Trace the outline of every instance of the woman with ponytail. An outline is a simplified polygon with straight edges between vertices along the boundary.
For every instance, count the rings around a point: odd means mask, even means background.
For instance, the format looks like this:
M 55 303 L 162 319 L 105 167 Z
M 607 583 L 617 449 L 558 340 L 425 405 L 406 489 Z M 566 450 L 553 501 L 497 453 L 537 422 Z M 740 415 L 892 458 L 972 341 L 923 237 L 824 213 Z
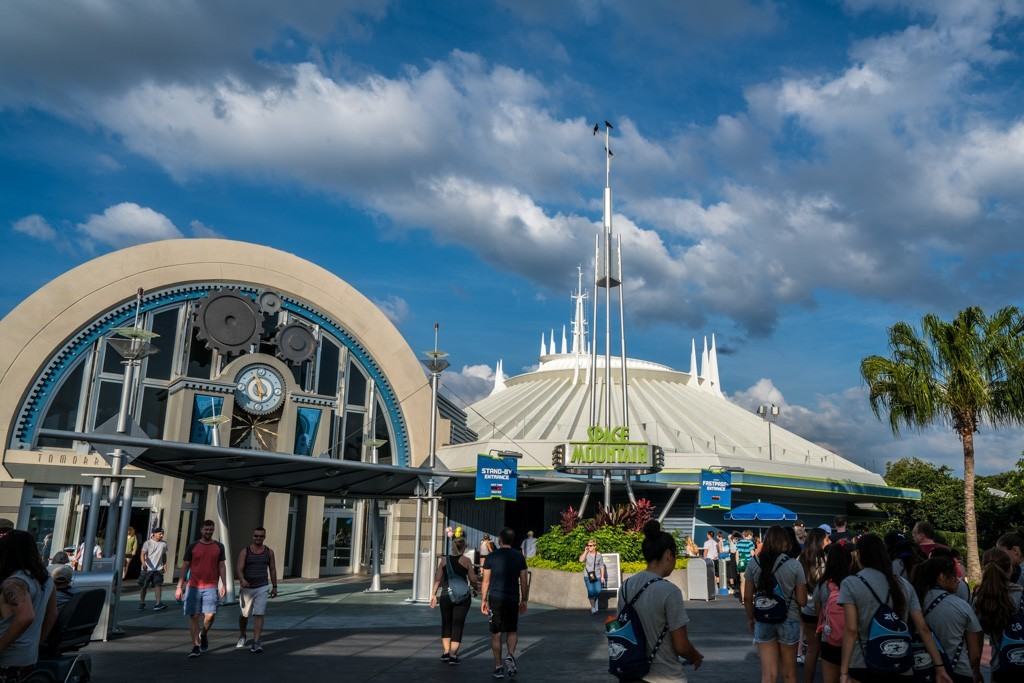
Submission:
M 649 673 L 642 678 L 649 683 L 678 683 L 686 679 L 678 657 L 685 657 L 698 670 L 704 657 L 689 641 L 687 630 L 688 618 L 680 589 L 672 582 L 664 580 L 675 568 L 677 549 L 675 538 L 662 530 L 658 521 L 652 520 L 645 525 L 642 552 L 647 564 L 647 569 L 631 577 L 621 586 L 619 598 L 620 607 L 635 598 L 634 608 L 639 616 L 649 649 L 655 647 Z
M 997 651 L 1003 632 L 1020 609 L 1023 589 L 1019 584 L 1011 582 L 1012 562 L 1010 557 L 1002 548 L 996 547 L 985 552 L 982 558 L 982 579 L 974 594 L 972 602 L 976 614 L 983 630 L 989 637 L 993 650 L 991 669 L 993 683 L 1002 683 L 1011 681 L 1009 675 L 1000 672 Z
M 817 607 L 814 597 L 815 590 L 823 572 L 825 561 L 825 548 L 829 541 L 828 535 L 821 528 L 815 528 L 807 532 L 799 559 L 805 575 L 807 588 L 807 603 L 802 607 L 800 612 L 802 636 L 801 652 L 798 653 L 797 660 L 799 664 L 805 664 L 805 661 L 810 661 L 812 667 L 818 656 L 818 639 L 814 636 L 818 620 L 817 615 Z
M 773 526 L 767 531 L 760 554 L 751 560 L 747 567 L 744 591 L 744 603 L 748 620 L 748 627 L 753 634 L 761 665 L 761 683 L 775 683 L 780 673 L 785 683 L 797 683 L 797 651 L 800 638 L 800 610 L 807 602 L 806 578 L 800 562 L 788 554 L 792 544 L 788 531 L 779 526 Z M 757 611 L 755 607 L 755 593 L 766 595 L 780 595 L 786 604 L 785 620 L 780 623 L 771 623 L 757 620 Z
M 865 645 L 870 639 L 872 622 L 881 604 L 889 606 L 901 620 L 918 633 L 935 666 L 937 683 L 952 683 L 943 666 L 943 662 L 922 614 L 919 598 L 908 581 L 893 574 L 891 561 L 882 538 L 869 532 L 859 537 L 855 546 L 856 559 L 861 570 L 842 581 L 838 603 L 843 605 L 846 629 L 843 637 L 840 676 L 841 683 L 903 683 L 913 680 L 913 666 L 902 673 L 888 673 L 869 669 L 865 657 Z
M 980 662 L 983 643 L 982 628 L 970 605 L 956 594 L 960 582 L 953 559 L 949 556 L 937 557 L 933 554 L 932 558 L 918 565 L 914 572 L 914 586 L 923 609 L 923 617 L 945 653 L 949 664 L 949 672 L 954 683 L 979 683 L 983 681 Z

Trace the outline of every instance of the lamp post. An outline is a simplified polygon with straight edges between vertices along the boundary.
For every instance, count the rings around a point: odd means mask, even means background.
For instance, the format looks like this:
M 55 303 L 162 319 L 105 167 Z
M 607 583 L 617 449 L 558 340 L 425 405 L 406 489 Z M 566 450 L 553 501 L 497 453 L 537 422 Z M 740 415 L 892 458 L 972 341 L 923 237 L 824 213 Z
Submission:
M 428 462 L 431 475 L 428 484 L 428 497 L 430 505 L 430 548 L 431 568 L 437 553 L 437 527 L 438 501 L 435 495 L 434 471 L 436 466 L 436 452 L 439 380 L 442 373 L 450 364 L 447 358 L 448 354 L 438 349 L 438 340 L 439 324 L 435 322 L 434 327 L 434 350 L 426 352 L 427 358 L 424 362 L 431 374 L 431 397 L 429 443 L 429 457 Z M 414 598 L 418 591 L 414 587 Z
M 772 439 L 772 424 L 778 417 L 780 413 L 780 408 L 773 403 L 769 405 L 762 404 L 757 408 L 757 413 L 762 419 L 768 423 L 769 451 L 769 460 L 773 460 Z
M 236 601 L 234 589 L 234 558 L 231 547 L 229 521 L 225 487 L 218 485 L 215 489 L 216 501 L 217 523 L 221 531 L 221 536 L 226 558 L 225 567 L 225 574 L 226 584 L 223 605 L 232 604 Z M 220 447 L 220 425 L 231 420 L 228 416 L 220 414 L 202 418 L 198 421 L 211 429 L 211 446 Z

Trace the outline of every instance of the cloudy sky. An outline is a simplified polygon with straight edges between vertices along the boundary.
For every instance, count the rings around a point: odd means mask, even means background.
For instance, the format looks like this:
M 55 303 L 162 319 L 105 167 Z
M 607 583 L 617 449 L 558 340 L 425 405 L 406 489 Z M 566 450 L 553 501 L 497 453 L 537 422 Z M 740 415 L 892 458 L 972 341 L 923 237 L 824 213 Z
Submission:
M 625 247 L 630 354 L 687 369 L 691 337 L 717 333 L 723 388 L 745 407 L 771 400 L 783 406 L 781 423 L 873 469 L 906 454 L 956 465 L 960 442 L 943 431 L 894 439 L 870 414 L 856 368 L 863 355 L 885 352 L 886 327 L 933 311 L 948 317 L 964 306 L 1020 304 L 1024 267 L 1019 234 L 1024 207 L 1023 2 L 1019 0 L 834 0 L 788 3 L 757 0 L 611 2 L 607 0 L 462 2 L 262 0 L 240 2 L 71 0 L 61 4 L 8 0 L 0 18 L 0 315 L 62 271 L 101 253 L 147 240 L 215 235 L 273 245 L 322 264 L 381 304 L 417 351 L 429 347 L 435 319 L 455 366 L 448 388 L 469 400 L 485 391 L 498 357 L 509 372 L 535 364 L 541 332 L 567 322 L 577 262 L 586 266 L 601 213 L 604 152 L 589 130 L 599 118 L 615 123 L 615 225 Z M 1024 432 L 985 430 L 977 440 L 982 473 L 1006 468 L 1024 450 Z

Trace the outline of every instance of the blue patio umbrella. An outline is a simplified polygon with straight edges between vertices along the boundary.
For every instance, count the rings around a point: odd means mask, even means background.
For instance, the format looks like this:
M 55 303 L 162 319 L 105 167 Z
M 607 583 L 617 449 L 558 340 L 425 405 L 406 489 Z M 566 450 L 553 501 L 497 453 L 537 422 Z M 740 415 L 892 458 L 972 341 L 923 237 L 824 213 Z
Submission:
M 735 521 L 797 521 L 798 515 L 792 511 L 775 504 L 758 501 L 737 507 L 724 515 L 724 519 Z

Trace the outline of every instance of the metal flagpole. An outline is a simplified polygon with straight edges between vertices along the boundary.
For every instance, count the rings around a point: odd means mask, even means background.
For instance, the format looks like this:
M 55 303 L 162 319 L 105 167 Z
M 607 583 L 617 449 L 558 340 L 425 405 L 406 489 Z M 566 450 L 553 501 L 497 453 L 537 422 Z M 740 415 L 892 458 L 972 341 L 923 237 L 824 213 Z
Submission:
M 600 235 L 595 235 L 594 282 L 593 315 L 590 331 L 591 343 L 590 364 L 590 422 L 588 426 L 596 425 L 598 421 L 597 410 L 597 395 L 596 390 L 597 378 L 596 373 L 597 343 L 597 320 L 599 289 L 600 249 Z
M 102 477 L 97 476 L 93 477 L 89 512 L 87 517 L 86 532 L 83 542 L 83 551 L 81 561 L 81 570 L 85 572 L 92 571 L 96 538 L 96 532 L 98 525 L 98 518 L 102 494 Z
M 622 271 L 622 254 L 621 235 L 617 239 L 618 285 L 620 322 L 621 374 L 623 413 L 623 425 L 628 428 L 629 424 L 627 357 L 624 317 L 624 302 L 623 298 L 624 282 Z
M 221 533 L 221 537 L 226 559 L 226 570 L 225 575 L 226 583 L 223 604 L 234 604 L 236 600 L 234 587 L 235 573 L 234 563 L 236 559 L 233 555 L 230 540 L 230 526 L 229 513 L 226 495 L 226 487 L 219 485 L 215 487 L 217 523 Z M 211 444 L 215 447 L 220 447 L 220 425 L 231 419 L 224 415 L 216 415 L 205 418 L 201 418 L 200 422 L 211 428 Z

